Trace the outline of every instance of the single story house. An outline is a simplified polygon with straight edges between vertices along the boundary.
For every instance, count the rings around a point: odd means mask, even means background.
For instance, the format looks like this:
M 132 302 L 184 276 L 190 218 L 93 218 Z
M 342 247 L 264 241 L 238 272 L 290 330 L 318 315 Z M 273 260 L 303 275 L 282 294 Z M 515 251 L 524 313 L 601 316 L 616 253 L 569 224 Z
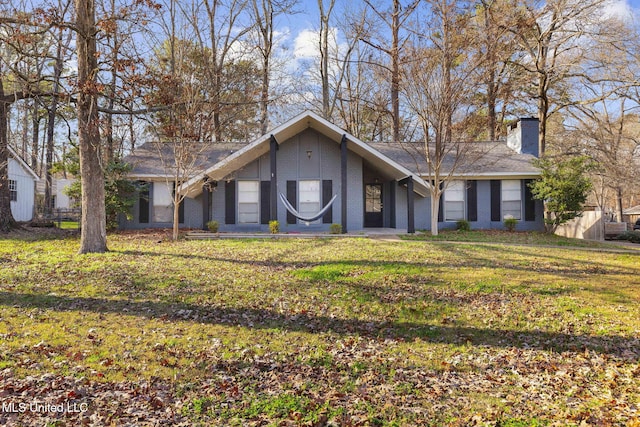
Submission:
M 34 218 L 35 204 L 35 188 L 36 182 L 40 180 L 37 175 L 19 155 L 9 146 L 8 175 L 8 182 L 10 194 L 10 203 L 12 215 L 16 221 L 30 221 Z
M 312 112 L 305 112 L 252 142 L 244 144 L 212 144 L 200 155 L 195 172 L 181 180 L 178 190 L 186 196 L 180 207 L 180 226 L 186 228 L 204 228 L 209 220 L 217 221 L 221 232 L 244 232 L 267 231 L 269 220 L 279 220 L 281 232 L 327 231 L 332 223 L 342 224 L 343 232 L 379 228 L 393 228 L 411 233 L 418 229 L 430 229 L 430 177 L 422 143 L 365 143 Z M 468 220 L 473 228 L 503 228 L 503 217 L 510 215 L 519 220 L 517 228 L 521 230 L 543 230 L 543 205 L 532 199 L 527 183 L 540 176 L 540 171 L 531 164 L 538 151 L 538 123 L 536 119 L 521 119 L 511 130 L 506 142 L 462 143 L 445 157 L 441 170 L 450 177 L 440 203 L 439 228 L 452 228 L 461 219 Z M 133 208 L 132 219 L 121 218 L 120 225 L 123 229 L 171 227 L 174 168 L 168 144 L 146 143 L 125 159 L 132 167 L 131 178 L 147 183 Z

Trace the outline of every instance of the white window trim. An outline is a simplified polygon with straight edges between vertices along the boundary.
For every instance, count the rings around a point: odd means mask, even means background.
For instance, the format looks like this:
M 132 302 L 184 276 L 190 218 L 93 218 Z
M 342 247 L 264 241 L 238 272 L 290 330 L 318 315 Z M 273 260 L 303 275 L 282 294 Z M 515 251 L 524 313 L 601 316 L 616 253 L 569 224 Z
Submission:
M 501 184 L 501 212 L 503 221 L 508 214 L 517 220 L 522 220 L 523 203 L 523 199 L 522 184 L 521 180 L 503 180 Z M 519 197 L 518 199 L 511 199 L 505 198 L 505 183 L 517 183 L 517 186 Z M 504 208 L 505 202 L 518 202 L 519 210 L 518 215 L 514 215 L 512 211 L 506 213 Z M 508 194 L 516 189 L 515 188 L 507 190 L 507 194 Z
M 444 192 L 443 202 L 444 204 L 444 222 L 454 222 L 466 219 L 467 215 L 466 202 L 466 181 L 460 180 L 455 180 L 449 182 Z M 448 207 L 449 203 L 462 203 L 462 218 L 449 218 L 449 211 Z M 461 199 L 456 199 L 448 200 L 447 194 L 453 197 L 453 190 L 460 191 Z M 456 185 L 460 187 L 459 189 L 455 189 Z
M 155 182 L 152 188 L 153 192 L 152 197 L 152 205 L 153 209 L 151 213 L 151 222 L 156 223 L 171 223 L 173 220 L 173 199 L 170 184 L 166 182 Z
M 238 224 L 260 224 L 260 181 L 256 180 L 237 180 L 237 192 L 238 197 L 237 204 L 237 212 Z M 240 190 L 241 188 L 247 184 L 251 184 L 255 187 L 253 191 Z M 248 195 L 255 192 L 255 199 L 243 200 L 243 195 Z M 240 206 L 248 207 L 255 206 L 255 210 L 247 211 L 243 211 Z M 249 221 L 245 217 L 255 215 Z
M 321 205 L 322 201 L 322 193 L 321 180 L 317 179 L 305 179 L 298 181 L 298 211 L 301 216 L 311 216 L 319 212 L 322 207 Z M 312 192 L 303 188 L 307 183 L 312 184 L 317 187 L 317 192 Z M 312 199 L 306 200 L 303 197 L 303 190 L 305 194 L 316 196 Z M 311 224 L 316 224 L 320 223 L 321 219 L 311 222 Z M 307 204 L 305 209 L 302 204 Z
M 10 196 L 10 201 L 13 202 L 17 202 L 18 198 L 18 184 L 17 180 L 8 180 L 8 184 Z M 12 195 L 16 195 L 13 198 Z

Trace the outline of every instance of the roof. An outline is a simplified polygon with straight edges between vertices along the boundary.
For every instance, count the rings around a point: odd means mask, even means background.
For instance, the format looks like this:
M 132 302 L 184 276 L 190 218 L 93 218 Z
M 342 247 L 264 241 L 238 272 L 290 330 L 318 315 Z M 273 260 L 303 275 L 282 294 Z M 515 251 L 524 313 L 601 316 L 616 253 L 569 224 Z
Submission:
M 137 148 L 134 154 L 125 157 L 124 161 L 132 166 L 132 170 L 130 176 L 137 179 L 154 178 L 162 178 L 172 174 L 171 169 L 171 160 L 174 154 L 171 145 L 166 143 L 152 142 L 147 142 Z M 246 143 L 216 143 L 196 148 L 194 151 L 198 153 L 198 158 L 194 165 L 195 172 L 202 172 L 212 164 L 217 163 L 237 151 L 246 146 Z
M 269 151 L 271 137 L 273 136 L 279 144 L 284 142 L 305 130 L 311 128 L 324 135 L 339 145 L 343 136 L 347 138 L 349 150 L 357 154 L 366 160 L 376 164 L 381 171 L 398 180 L 411 176 L 414 182 L 414 191 L 424 196 L 428 195 L 429 185 L 415 173 L 375 149 L 370 145 L 347 133 L 343 130 L 312 112 L 308 111 L 299 115 L 276 128 L 269 133 L 262 136 L 205 170 L 203 175 L 197 176 L 184 183 L 180 191 L 185 191 L 190 194 L 198 194 L 202 189 L 200 183 L 204 174 L 214 180 L 221 180 L 231 173 L 263 155 Z
M 190 179 L 182 186 L 181 191 L 185 191 L 192 196 L 199 194 L 202 190 L 201 180 L 206 176 L 213 180 L 223 180 L 232 173 L 265 154 L 269 152 L 271 136 L 280 144 L 297 135 L 310 127 L 340 145 L 343 136 L 347 138 L 349 150 L 357 154 L 389 176 L 399 181 L 410 176 L 414 179 L 414 190 L 425 197 L 429 190 L 428 178 L 429 174 L 424 154 L 424 145 L 420 143 L 366 143 L 362 141 L 312 112 L 307 111 L 297 116 L 250 143 L 215 143 L 203 146 Z M 465 157 L 450 153 L 445 159 L 442 168 L 442 175 L 448 174 L 454 165 L 456 158 L 464 160 L 459 164 L 455 165 L 454 176 L 472 179 L 497 179 L 507 177 L 518 179 L 534 178 L 540 175 L 540 171 L 532 165 L 533 155 L 517 153 L 508 147 L 504 141 L 482 142 L 460 143 L 459 147 L 464 147 Z M 156 143 L 146 143 L 136 149 L 135 154 L 126 157 L 125 161 L 133 166 L 131 176 L 136 179 L 163 178 L 172 174 L 171 169 L 162 159 L 172 159 L 173 154 L 170 144 Z
M 34 179 L 34 180 L 39 182 L 40 178 L 33 170 L 22 158 L 22 157 L 18 155 L 10 145 L 6 147 L 8 147 L 9 153 L 20 165 L 23 169 L 29 173 Z
M 449 174 L 453 170 L 452 175 L 459 177 L 488 179 L 505 177 L 520 178 L 532 178 L 540 175 L 540 170 L 531 164 L 535 156 L 528 154 L 519 154 L 511 149 L 502 141 L 494 142 L 477 142 L 459 143 L 460 150 L 456 153 L 452 151 L 445 155 L 440 172 L 441 176 Z M 371 143 L 370 145 L 387 156 L 393 159 L 405 167 L 414 171 L 424 178 L 428 178 L 429 174 L 423 143 Z
M 638 205 L 625 209 L 623 212 L 624 215 L 640 215 L 640 205 Z

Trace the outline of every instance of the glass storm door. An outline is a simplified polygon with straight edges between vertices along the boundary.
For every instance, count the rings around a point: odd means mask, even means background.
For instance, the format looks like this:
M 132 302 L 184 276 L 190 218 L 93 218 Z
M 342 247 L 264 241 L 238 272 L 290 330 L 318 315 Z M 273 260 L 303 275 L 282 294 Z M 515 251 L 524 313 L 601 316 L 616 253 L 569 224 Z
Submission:
M 383 227 L 383 216 L 382 193 L 382 184 L 365 184 L 365 208 L 364 227 Z

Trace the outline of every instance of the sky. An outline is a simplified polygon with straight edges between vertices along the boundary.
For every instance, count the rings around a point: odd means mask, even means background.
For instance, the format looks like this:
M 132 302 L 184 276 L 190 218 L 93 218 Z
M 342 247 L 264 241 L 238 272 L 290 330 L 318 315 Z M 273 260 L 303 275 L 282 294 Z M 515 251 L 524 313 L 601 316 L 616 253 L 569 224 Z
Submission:
M 282 28 L 286 28 L 284 37 L 288 46 L 294 53 L 295 60 L 312 58 L 317 56 L 317 30 L 319 26 L 318 0 L 300 0 L 298 7 L 299 13 L 281 17 L 279 23 Z M 610 4 L 608 7 L 610 13 L 631 18 L 634 14 L 640 20 L 640 0 L 609 0 Z M 334 11 L 334 17 L 340 17 L 342 5 L 348 4 L 348 0 L 336 0 L 336 8 Z M 341 34 L 337 33 L 338 41 L 342 41 Z M 380 0 L 381 2 L 390 3 L 390 0 Z M 324 0 L 326 5 L 329 0 Z

